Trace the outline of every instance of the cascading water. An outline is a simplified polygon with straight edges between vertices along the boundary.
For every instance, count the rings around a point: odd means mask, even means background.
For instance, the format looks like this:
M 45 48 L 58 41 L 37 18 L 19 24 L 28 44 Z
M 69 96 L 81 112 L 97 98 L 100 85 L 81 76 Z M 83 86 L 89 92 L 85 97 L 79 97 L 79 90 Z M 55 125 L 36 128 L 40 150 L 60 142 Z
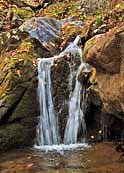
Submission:
M 80 82 L 78 81 L 78 77 L 79 73 L 85 64 L 83 63 L 82 63 L 79 68 L 76 76 L 76 82 L 74 90 L 71 94 L 71 96 L 69 102 L 69 116 L 66 127 L 65 132 L 64 139 L 64 143 L 67 144 L 73 144 L 77 143 L 78 133 L 81 126 L 82 126 L 83 134 L 85 134 L 86 130 L 86 126 L 84 117 L 84 113 L 82 109 L 81 108 L 81 94 L 82 86 Z
M 51 145 L 55 145 L 60 144 L 59 127 L 58 129 L 57 115 L 56 117 L 57 111 L 55 114 L 53 100 L 52 101 L 51 85 L 51 66 L 54 65 L 54 60 L 62 57 L 68 54 L 72 54 L 74 58 L 75 57 L 80 59 L 81 62 L 82 56 L 82 52 L 81 48 L 77 45 L 81 37 L 77 36 L 73 43 L 72 43 L 61 53 L 57 56 L 56 57 L 39 59 L 38 62 L 38 76 L 39 82 L 38 87 L 38 91 L 40 106 L 40 120 L 37 129 L 37 144 L 38 146 Z M 76 144 L 78 141 L 78 135 L 80 128 L 83 128 L 83 133 L 85 133 L 86 129 L 86 128 L 83 109 L 81 109 L 81 97 L 82 85 L 78 79 L 78 76 L 81 70 L 85 65 L 85 63 L 81 63 L 81 64 L 78 69 L 79 70 L 73 71 L 71 69 L 71 64 L 69 64 L 70 69 L 69 82 L 69 86 L 70 90 L 68 107 L 69 111 L 69 114 L 65 130 L 64 139 L 63 143 L 66 144 Z M 75 77 L 76 81 L 74 90 L 72 90 L 72 85 L 74 77 Z
M 47 145 L 58 144 L 59 139 L 58 136 L 58 131 L 56 119 L 54 111 L 53 100 L 52 102 L 51 85 L 51 81 L 50 72 L 51 66 L 53 62 L 53 59 L 49 58 L 50 59 L 39 59 L 38 68 L 38 76 L 39 82 L 38 87 L 38 91 L 40 106 L 40 120 L 38 130 L 38 145 Z

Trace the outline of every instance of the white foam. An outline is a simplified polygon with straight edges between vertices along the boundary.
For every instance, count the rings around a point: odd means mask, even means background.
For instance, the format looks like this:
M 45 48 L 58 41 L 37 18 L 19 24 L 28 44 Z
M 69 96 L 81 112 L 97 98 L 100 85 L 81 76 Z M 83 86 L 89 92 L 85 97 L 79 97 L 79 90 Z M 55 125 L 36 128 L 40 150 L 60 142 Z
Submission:
M 60 152 L 61 154 L 62 151 L 77 150 L 82 150 L 86 149 L 90 147 L 91 146 L 86 143 L 78 143 L 76 144 L 72 144 L 66 145 L 62 144 L 58 145 L 44 145 L 42 146 L 34 145 L 34 148 L 39 150 L 42 151 L 48 152 L 49 151 L 53 151 Z

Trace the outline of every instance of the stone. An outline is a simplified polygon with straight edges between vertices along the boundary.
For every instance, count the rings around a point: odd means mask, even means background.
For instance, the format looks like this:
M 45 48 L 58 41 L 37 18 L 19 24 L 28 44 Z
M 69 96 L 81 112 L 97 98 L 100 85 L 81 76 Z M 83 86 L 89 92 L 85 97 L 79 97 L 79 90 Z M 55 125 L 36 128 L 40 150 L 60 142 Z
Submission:
M 124 120 L 124 50 L 124 43 L 123 45 L 124 39 L 124 28 L 123 24 L 122 24 L 119 29 L 115 28 L 114 27 L 111 31 L 104 34 L 98 35 L 87 41 L 85 46 L 84 49 L 84 53 L 85 61 L 96 68 L 97 74 L 96 72 L 98 86 L 97 89 L 99 93 L 99 95 L 103 105 L 103 109 L 101 110 L 111 115 L 112 115 L 123 120 Z

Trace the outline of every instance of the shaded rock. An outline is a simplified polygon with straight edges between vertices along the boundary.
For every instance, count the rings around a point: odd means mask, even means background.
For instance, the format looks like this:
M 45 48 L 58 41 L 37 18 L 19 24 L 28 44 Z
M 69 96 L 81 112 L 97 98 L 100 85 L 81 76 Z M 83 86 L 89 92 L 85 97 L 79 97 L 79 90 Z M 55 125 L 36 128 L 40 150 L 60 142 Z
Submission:
M 22 122 L 25 122 L 25 119 L 31 118 L 32 120 L 34 116 L 34 119 L 36 119 L 36 114 L 37 116 L 39 112 L 38 111 L 38 106 L 39 102 L 38 104 L 37 93 L 37 80 L 35 79 L 31 79 L 33 80 L 29 82 L 29 86 L 23 95 L 19 103 L 13 112 L 10 118 L 9 119 L 10 122 L 17 121 L 22 119 Z M 28 124 L 24 124 L 26 125 L 30 125 L 30 123 L 26 123 Z
M 22 97 L 18 100 L 16 105 L 13 108 L 11 103 L 11 114 L 8 120 L 4 126 L 2 122 L 2 126 L 0 126 L 0 150 L 7 150 L 13 148 L 22 147 L 28 145 L 32 146 L 34 141 L 33 140 L 35 137 L 36 133 L 36 129 L 35 129 L 37 122 L 37 115 L 39 114 L 38 109 L 37 94 L 36 95 L 37 86 L 37 82 L 33 81 L 32 80 L 29 84 L 29 86 L 25 92 L 24 92 Z M 8 117 L 9 113 L 9 111 L 7 114 Z M 22 88 L 19 89 L 22 91 Z M 16 95 L 15 98 L 13 98 L 15 101 Z M 5 115 L 4 113 L 4 117 L 5 119 Z
M 92 75 L 92 68 L 90 65 L 86 64 L 83 66 L 82 67 L 80 73 L 78 70 L 81 63 L 81 59 L 80 59 L 78 54 L 74 55 L 70 53 L 69 55 L 66 51 L 65 55 L 60 56 L 60 58 L 56 59 L 53 66 L 51 68 L 51 77 L 52 91 L 52 95 L 55 111 L 55 115 L 57 116 L 59 132 L 61 139 L 60 138 L 61 141 L 59 142 L 63 142 L 64 135 L 67 122 L 69 114 L 69 105 L 70 99 L 72 96 L 72 94 L 75 89 L 76 81 L 76 76 L 78 71 L 78 74 L 77 80 L 79 80 L 80 81 L 82 85 L 81 92 L 81 102 L 81 108 L 84 113 L 85 111 L 85 107 L 84 105 L 86 101 L 86 95 L 84 95 L 86 89 L 91 85 L 92 85 L 89 80 Z M 78 135 L 79 139 L 83 134 L 83 131 L 79 129 L 79 133 Z
M 22 0 L 8 0 L 8 2 L 16 5 L 19 7 L 23 7 L 27 5 L 25 4 L 24 3 Z
M 22 147 L 30 144 L 31 146 L 32 142 L 32 137 L 36 135 L 35 134 L 34 132 L 32 136 L 32 127 L 33 129 L 35 125 L 35 122 L 33 127 L 32 126 L 28 127 L 27 128 L 22 125 L 19 123 L 15 123 L 13 124 L 9 124 L 5 126 L 1 127 L 0 128 L 0 150 L 5 151 L 12 148 L 16 148 L 21 145 Z M 34 130 L 35 132 L 35 129 Z
M 124 47 L 123 41 L 124 43 L 124 28 L 122 24 L 119 29 L 115 28 L 111 31 L 105 34 L 99 35 L 94 37 L 87 42 L 85 46 L 84 51 L 85 61 L 92 65 L 96 68 L 97 72 L 98 88 L 99 95 L 103 105 L 103 109 L 101 111 L 119 118 L 124 119 L 124 55 L 123 51 Z M 95 97 L 94 100 L 95 102 Z

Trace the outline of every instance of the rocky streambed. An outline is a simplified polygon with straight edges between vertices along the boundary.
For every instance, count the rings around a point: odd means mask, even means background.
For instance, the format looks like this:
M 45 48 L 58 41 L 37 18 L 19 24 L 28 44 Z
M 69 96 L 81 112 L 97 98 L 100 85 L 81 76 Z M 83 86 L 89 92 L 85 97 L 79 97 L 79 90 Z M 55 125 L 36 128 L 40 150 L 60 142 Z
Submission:
M 21 149 L 15 150 L 11 150 L 13 151 L 2 154 L 1 153 L 0 162 L 0 172 L 3 173 L 83 173 L 100 173 L 98 172 L 105 173 L 123 173 L 124 171 L 124 157 L 120 158 L 120 154 L 115 151 L 116 144 L 110 143 L 100 143 L 93 146 L 87 150 L 82 150 L 80 149 L 61 152 L 57 152 L 53 151 L 49 152 L 42 152 L 34 150 L 31 148 Z

